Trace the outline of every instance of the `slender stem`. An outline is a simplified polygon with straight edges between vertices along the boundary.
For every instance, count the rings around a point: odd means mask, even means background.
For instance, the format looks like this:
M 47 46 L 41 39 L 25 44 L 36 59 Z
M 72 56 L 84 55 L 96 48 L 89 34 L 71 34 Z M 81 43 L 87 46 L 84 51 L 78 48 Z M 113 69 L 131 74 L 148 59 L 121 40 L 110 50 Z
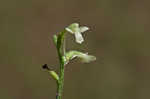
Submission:
M 62 95 L 64 82 L 64 63 L 63 58 L 64 57 L 60 56 L 61 59 L 60 64 L 60 70 L 59 79 L 57 83 L 57 90 L 56 99 L 62 99 Z
M 64 36 L 63 48 L 64 56 L 66 52 L 66 41 Z
M 61 38 L 61 42 L 60 42 L 63 46 L 64 47 L 57 48 L 58 55 L 60 64 L 60 69 L 59 76 L 59 80 L 57 82 L 57 90 L 56 99 L 62 99 L 62 95 L 64 82 L 64 71 L 65 67 L 64 69 L 65 63 L 63 54 L 64 56 L 65 53 L 65 48 L 64 50 L 65 46 L 64 42 L 65 44 L 64 37 L 66 31 L 61 32 L 63 33 L 63 36 Z
M 64 66 L 62 64 L 61 68 L 62 67 L 60 71 L 60 78 L 58 82 L 58 87 L 57 92 L 56 99 L 62 99 L 62 95 L 64 82 Z

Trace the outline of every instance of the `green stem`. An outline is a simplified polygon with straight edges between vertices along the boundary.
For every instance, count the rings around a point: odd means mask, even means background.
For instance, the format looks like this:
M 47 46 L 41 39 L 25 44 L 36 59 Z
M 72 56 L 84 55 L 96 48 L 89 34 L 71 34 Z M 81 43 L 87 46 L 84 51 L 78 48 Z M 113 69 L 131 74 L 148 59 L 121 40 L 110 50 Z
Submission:
M 64 82 L 64 63 L 63 58 L 64 57 L 60 56 L 61 60 L 60 61 L 60 70 L 59 79 L 57 83 L 57 90 L 56 99 L 62 99 L 62 95 Z
M 60 69 L 59 76 L 59 80 L 57 82 L 57 88 L 56 99 L 62 99 L 62 95 L 64 82 L 64 73 L 65 67 L 64 69 L 65 63 L 63 55 L 66 53 L 63 53 L 62 48 L 65 48 L 63 47 L 65 46 L 61 47 L 62 44 L 63 45 L 64 42 L 65 44 L 64 40 L 64 36 L 66 31 L 63 31 L 62 34 L 63 35 L 59 38 L 61 39 L 59 43 L 61 44 L 60 46 L 60 47 L 57 48 L 58 55 L 60 64 Z

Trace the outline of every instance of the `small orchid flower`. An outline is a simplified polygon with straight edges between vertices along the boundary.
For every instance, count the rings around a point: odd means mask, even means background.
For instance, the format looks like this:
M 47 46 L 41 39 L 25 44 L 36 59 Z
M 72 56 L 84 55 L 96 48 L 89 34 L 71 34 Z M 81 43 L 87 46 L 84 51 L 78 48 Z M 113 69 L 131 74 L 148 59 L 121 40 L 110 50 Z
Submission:
M 89 28 L 85 26 L 81 26 L 80 28 L 78 23 L 74 23 L 72 24 L 66 28 L 66 32 L 67 31 L 70 33 L 75 35 L 76 42 L 80 44 L 84 41 L 84 37 L 83 39 L 81 32 L 82 33 L 86 31 L 90 29 Z
M 76 58 L 82 62 L 84 63 L 88 63 L 96 60 L 96 57 L 88 54 L 89 53 L 84 53 L 77 51 L 73 50 L 66 52 L 65 41 L 66 37 L 66 33 L 68 32 L 75 35 L 75 41 L 80 44 L 84 41 L 84 39 L 82 35 L 82 33 L 88 30 L 89 30 L 89 28 L 85 26 L 81 26 L 80 28 L 78 23 L 74 23 L 70 25 L 61 31 L 58 35 L 54 35 L 53 38 L 54 43 L 56 47 L 59 61 L 59 72 L 58 74 L 52 69 L 47 66 L 47 64 L 43 65 L 43 69 L 47 70 L 50 75 L 56 82 L 57 86 L 56 99 L 62 99 L 62 95 L 64 83 L 64 78 L 65 66 L 75 58 Z
M 66 53 L 66 59 L 68 63 L 70 59 L 71 60 L 77 57 L 78 58 L 79 58 L 81 62 L 85 63 L 89 63 L 89 62 L 97 60 L 96 59 L 96 57 L 91 55 L 86 54 L 88 53 L 84 53 L 77 51 L 68 51 L 70 52 Z

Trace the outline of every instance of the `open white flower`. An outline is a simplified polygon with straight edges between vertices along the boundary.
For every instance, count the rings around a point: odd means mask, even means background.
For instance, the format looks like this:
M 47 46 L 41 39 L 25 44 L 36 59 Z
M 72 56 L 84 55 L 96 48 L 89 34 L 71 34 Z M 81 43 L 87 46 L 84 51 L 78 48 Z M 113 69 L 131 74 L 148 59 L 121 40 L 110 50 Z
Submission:
M 96 57 L 91 55 L 86 54 L 88 53 L 84 53 L 77 51 L 70 51 L 68 52 L 67 52 L 65 57 L 66 57 L 67 62 L 68 64 L 69 60 L 71 60 L 77 57 L 77 59 L 78 57 L 80 61 L 84 63 L 88 63 L 92 61 L 95 61 L 96 59 Z
M 76 42 L 81 44 L 84 40 L 84 38 L 83 38 L 81 33 L 85 32 L 85 31 L 89 30 L 89 28 L 85 26 L 81 26 L 80 28 L 78 23 L 74 23 L 72 24 L 66 28 L 66 32 L 67 31 L 70 33 L 75 35 Z

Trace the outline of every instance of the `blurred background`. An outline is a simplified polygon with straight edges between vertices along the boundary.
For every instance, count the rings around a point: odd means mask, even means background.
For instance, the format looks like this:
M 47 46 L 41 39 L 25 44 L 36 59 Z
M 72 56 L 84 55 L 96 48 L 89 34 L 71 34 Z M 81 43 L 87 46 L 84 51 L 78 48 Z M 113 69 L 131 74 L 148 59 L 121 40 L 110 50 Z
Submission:
M 0 67 L 1 65 L 0 74 L 0 99 L 55 99 L 56 91 L 56 86 L 55 81 L 40 67 L 46 63 L 58 71 L 58 62 L 56 50 L 52 40 L 52 36 L 60 31 L 73 22 L 77 22 L 83 25 L 89 26 L 91 30 L 84 34 L 85 40 L 84 45 L 75 44 L 73 36 L 68 35 L 67 44 L 67 50 L 76 49 L 97 56 L 97 61 L 87 64 L 81 64 L 80 62 L 74 61 L 66 67 L 65 76 L 65 82 L 63 99 L 150 99 L 150 33 L 150 1 L 146 0 L 0 0 Z

